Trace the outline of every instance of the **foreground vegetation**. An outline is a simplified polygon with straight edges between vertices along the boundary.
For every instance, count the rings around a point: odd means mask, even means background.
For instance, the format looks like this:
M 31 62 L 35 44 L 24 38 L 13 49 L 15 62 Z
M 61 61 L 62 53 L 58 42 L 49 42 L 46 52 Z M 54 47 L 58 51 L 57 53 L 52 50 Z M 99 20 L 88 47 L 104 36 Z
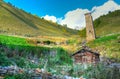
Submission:
M 56 76 L 57 79 L 65 79 L 63 78 L 67 79 L 71 79 L 69 78 L 76 79 L 120 79 L 120 73 L 119 68 L 118 68 L 115 66 L 111 67 L 103 64 L 104 63 L 100 63 L 95 66 L 93 65 L 88 65 L 87 69 L 86 67 L 85 69 L 84 66 L 79 64 L 77 65 L 75 65 L 69 68 L 66 66 L 67 68 L 64 73 L 59 73 L 63 70 L 61 70 L 57 68 L 56 69 L 58 74 Z M 34 75 L 33 74 L 29 74 L 25 72 L 25 73 L 22 74 L 8 75 L 4 78 L 7 79 L 29 79 L 27 78 L 32 79 L 30 78 Z M 71 76 L 72 77 L 67 77 L 67 75 Z

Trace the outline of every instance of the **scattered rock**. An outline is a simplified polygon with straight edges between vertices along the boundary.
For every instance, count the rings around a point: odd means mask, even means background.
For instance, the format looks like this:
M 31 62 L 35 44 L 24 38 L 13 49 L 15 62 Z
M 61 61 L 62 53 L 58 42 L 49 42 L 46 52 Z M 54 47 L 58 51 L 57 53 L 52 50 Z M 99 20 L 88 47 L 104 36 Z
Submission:
M 120 69 L 120 63 L 113 63 L 108 66 L 112 68 L 115 67 L 116 67 Z
M 41 73 L 43 71 L 41 69 L 37 68 L 35 69 L 35 73 Z

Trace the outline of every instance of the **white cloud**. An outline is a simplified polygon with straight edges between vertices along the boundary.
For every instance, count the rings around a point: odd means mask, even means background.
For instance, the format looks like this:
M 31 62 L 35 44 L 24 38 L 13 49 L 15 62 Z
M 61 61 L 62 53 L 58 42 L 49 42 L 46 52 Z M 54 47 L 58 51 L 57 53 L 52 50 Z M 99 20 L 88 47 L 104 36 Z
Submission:
M 63 20 L 61 16 L 61 18 L 57 18 L 54 16 L 45 15 L 44 17 L 43 15 L 44 19 L 54 22 L 58 22 L 56 23 L 61 24 L 62 19 Z
M 78 9 L 71 11 L 67 12 L 67 15 L 66 13 L 65 17 L 61 22 L 62 26 L 63 24 L 67 24 L 68 27 L 73 29 L 78 28 L 83 28 L 81 27 L 85 26 L 85 21 L 84 14 L 88 12 L 90 12 L 86 9 L 79 9 L 78 7 Z
M 85 27 L 85 18 L 84 14 L 87 12 L 90 12 L 86 9 L 79 9 L 78 7 L 78 9 L 71 11 L 70 11 L 65 14 L 65 18 L 61 21 L 61 24 L 67 24 L 67 26 L 74 29 L 78 28 L 79 29 L 83 29 L 81 28 Z M 93 7 L 91 11 L 89 11 L 94 13 L 92 13 L 93 19 L 95 19 L 99 17 L 104 14 L 106 14 L 110 11 L 114 11 L 120 9 L 120 5 L 119 5 L 112 0 L 110 0 L 108 1 L 102 5 L 101 6 L 97 6 Z
M 55 16 L 51 16 L 47 15 L 43 17 L 45 18 L 43 19 L 49 20 L 53 22 L 57 22 L 57 18 Z
M 120 5 L 119 5 L 112 0 L 109 0 L 109 1 L 105 3 L 101 6 L 96 7 L 96 6 L 92 8 L 93 14 L 92 12 L 93 19 L 95 19 L 101 16 L 101 15 L 105 15 L 106 14 L 110 11 L 112 12 L 113 11 L 120 9 Z

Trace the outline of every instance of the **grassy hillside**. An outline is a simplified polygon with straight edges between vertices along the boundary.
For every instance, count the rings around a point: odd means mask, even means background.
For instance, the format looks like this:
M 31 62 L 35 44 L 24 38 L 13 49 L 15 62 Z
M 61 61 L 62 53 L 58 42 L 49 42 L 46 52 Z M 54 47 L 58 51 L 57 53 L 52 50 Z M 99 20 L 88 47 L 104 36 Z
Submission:
M 65 36 L 76 35 L 77 33 L 77 31 L 73 30 L 57 24 L 43 19 L 44 18 L 40 18 L 36 16 L 29 14 L 31 13 L 26 13 L 26 12 L 17 8 L 13 7 L 10 3 L 8 4 L 0 0 L 0 33 L 8 34 L 17 35 L 33 36 L 35 35 L 36 36 L 42 35 L 45 36 Z
M 88 43 L 87 45 L 94 49 L 95 50 L 96 50 L 100 52 L 101 56 L 105 56 L 105 57 L 114 59 L 114 61 L 119 61 L 120 63 L 120 34 L 113 34 L 109 35 L 103 36 L 93 41 Z
M 25 38 L 21 38 L 10 36 L 0 35 L 0 44 L 9 45 L 19 45 L 26 46 L 30 45 Z
M 109 14 L 105 15 L 102 16 L 94 21 L 94 25 L 96 32 L 97 36 L 101 36 L 109 34 L 116 33 L 120 32 L 120 10 L 117 10 L 113 12 L 109 12 Z M 83 36 L 85 36 L 86 33 L 84 32 L 86 32 L 84 28 L 81 32 L 80 30 L 80 35 Z
M 95 29 L 96 29 L 96 33 L 99 35 L 104 35 L 113 33 L 117 33 L 120 32 L 120 10 L 117 10 L 113 12 L 109 12 L 109 14 L 105 15 L 102 16 L 94 21 Z

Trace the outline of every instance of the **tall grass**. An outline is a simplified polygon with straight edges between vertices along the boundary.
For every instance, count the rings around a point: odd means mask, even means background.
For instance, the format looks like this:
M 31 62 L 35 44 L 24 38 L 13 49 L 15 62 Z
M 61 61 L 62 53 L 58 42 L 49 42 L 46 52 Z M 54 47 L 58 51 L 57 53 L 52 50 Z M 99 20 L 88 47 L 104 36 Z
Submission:
M 85 75 L 88 79 L 92 78 L 99 79 L 119 79 L 120 77 L 120 73 L 119 68 L 115 67 L 112 67 L 106 66 L 103 64 L 99 64 L 96 66 L 92 66 L 88 68 L 85 72 L 85 74 L 84 77 Z

